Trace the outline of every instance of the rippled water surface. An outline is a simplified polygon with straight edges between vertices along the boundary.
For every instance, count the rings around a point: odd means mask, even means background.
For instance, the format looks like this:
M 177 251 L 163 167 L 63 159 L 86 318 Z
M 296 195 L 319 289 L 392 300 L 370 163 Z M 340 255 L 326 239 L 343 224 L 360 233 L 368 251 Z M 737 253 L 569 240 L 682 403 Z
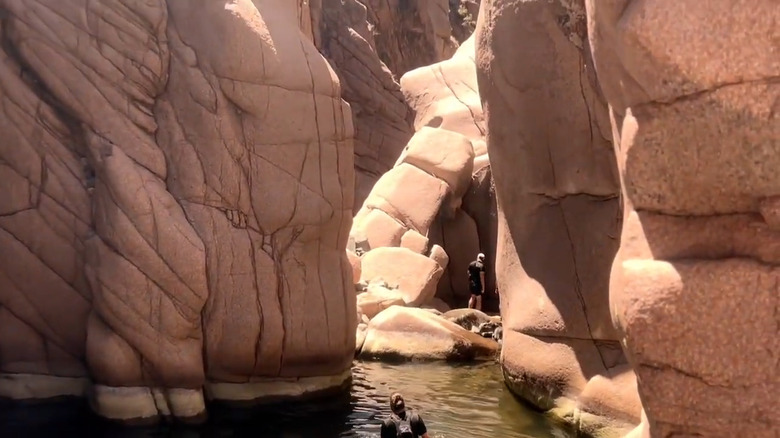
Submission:
M 388 400 L 390 392 L 399 391 L 405 396 L 408 406 L 420 412 L 432 437 L 461 438 L 489 438 L 550 437 L 565 438 L 566 434 L 547 423 L 541 415 L 529 410 L 515 400 L 502 383 L 498 365 L 493 362 L 455 366 L 441 363 L 392 365 L 373 362 L 355 362 L 351 394 L 332 398 L 325 403 L 285 405 L 272 408 L 244 410 L 210 408 L 211 418 L 208 424 L 195 428 L 172 427 L 140 428 L 114 428 L 91 416 L 83 404 L 48 405 L 35 407 L 0 407 L 0 438 L 74 437 L 83 438 L 97 436 L 125 438 L 146 437 L 269 437 L 292 438 L 379 437 L 379 423 L 389 413 Z

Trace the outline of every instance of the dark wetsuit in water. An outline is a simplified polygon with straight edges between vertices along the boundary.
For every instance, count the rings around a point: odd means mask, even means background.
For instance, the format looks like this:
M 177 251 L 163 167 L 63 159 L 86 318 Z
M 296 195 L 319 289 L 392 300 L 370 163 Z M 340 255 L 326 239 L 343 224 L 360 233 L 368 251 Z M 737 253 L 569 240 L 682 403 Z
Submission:
M 402 413 L 400 417 L 393 415 L 389 418 L 385 419 L 381 427 L 381 431 L 380 438 L 397 438 L 398 436 L 397 426 L 401 419 L 405 419 L 405 416 L 408 415 L 410 424 L 415 437 L 416 438 L 420 437 L 426 433 L 427 431 L 426 427 L 421 417 L 416 412 L 411 412 L 407 413 Z
M 477 260 L 470 263 L 468 269 L 469 280 L 469 284 L 470 294 L 478 296 L 482 295 L 482 283 L 480 275 L 481 272 L 485 272 L 485 269 L 483 263 Z

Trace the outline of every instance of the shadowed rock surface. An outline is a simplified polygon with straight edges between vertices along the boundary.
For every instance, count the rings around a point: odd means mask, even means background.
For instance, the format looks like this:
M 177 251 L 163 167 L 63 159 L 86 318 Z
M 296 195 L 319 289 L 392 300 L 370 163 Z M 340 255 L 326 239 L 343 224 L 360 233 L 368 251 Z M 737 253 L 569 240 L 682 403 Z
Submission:
M 780 150 L 780 56 L 780 8 L 775 0 L 744 1 L 670 2 L 588 0 L 589 35 L 602 88 L 611 106 L 614 137 L 623 188 L 625 218 L 620 249 L 613 266 L 610 290 L 611 308 L 632 365 L 636 371 L 646 417 L 634 436 L 725 436 L 778 437 L 780 422 L 776 414 L 780 389 L 780 319 L 778 206 Z
M 452 27 L 453 36 L 460 44 L 468 39 L 473 33 L 475 29 L 481 0 L 448 0 L 450 9 L 450 20 Z
M 369 28 L 366 6 L 356 0 L 319 0 L 312 3 L 312 12 L 315 42 L 339 76 L 343 98 L 350 104 L 355 128 L 355 193 L 354 214 L 358 210 L 380 176 L 391 169 L 402 150 L 413 134 L 411 123 L 413 115 L 401 92 L 400 87 L 393 74 L 376 52 L 375 34 Z
M 380 58 L 398 78 L 416 68 L 432 64 L 448 58 L 454 53 L 458 46 L 457 42 L 452 36 L 452 26 L 450 20 L 450 12 L 448 0 L 368 0 L 363 3 L 367 7 L 369 26 L 369 30 L 374 34 L 375 48 Z
M 94 406 L 103 416 L 126 419 L 170 414 L 197 418 L 204 410 L 202 389 L 212 398 L 247 400 L 263 396 L 287 395 L 339 386 L 348 376 L 355 343 L 355 301 L 346 246 L 353 205 L 353 130 L 350 109 L 342 99 L 337 77 L 312 42 L 309 7 L 291 1 L 263 0 L 197 4 L 185 0 L 127 1 L 4 0 L 2 8 L 1 118 L 0 181 L 5 189 L 0 204 L 0 366 L 3 376 L 0 395 L 14 398 L 36 398 L 83 393 L 87 376 L 96 382 Z
M 620 436 L 639 423 L 641 407 L 634 386 L 634 376 L 619 345 L 619 335 L 611 324 L 608 290 L 610 267 L 619 243 L 619 185 L 610 134 L 607 106 L 598 88 L 587 41 L 585 10 L 582 1 L 552 1 L 487 0 L 482 3 L 477 33 L 477 72 L 487 125 L 490 159 L 498 205 L 498 237 L 495 269 L 500 292 L 504 334 L 501 360 L 508 385 L 523 398 L 573 425 L 582 432 L 602 436 Z

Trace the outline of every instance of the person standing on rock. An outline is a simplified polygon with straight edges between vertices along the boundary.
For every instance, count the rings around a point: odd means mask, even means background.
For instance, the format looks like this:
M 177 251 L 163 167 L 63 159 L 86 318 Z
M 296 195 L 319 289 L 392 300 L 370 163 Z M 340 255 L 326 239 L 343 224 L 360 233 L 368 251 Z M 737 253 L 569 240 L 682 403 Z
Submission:
M 468 304 L 468 308 L 475 308 L 480 311 L 482 307 L 482 295 L 484 294 L 485 286 L 485 271 L 484 262 L 485 256 L 483 253 L 479 253 L 476 260 L 470 263 L 468 268 L 469 286 L 471 296 Z
M 385 419 L 381 427 L 380 438 L 429 438 L 425 424 L 419 414 L 413 411 L 409 412 L 406 411 L 405 402 L 401 393 L 393 393 L 390 398 L 390 405 L 392 413 L 389 418 Z

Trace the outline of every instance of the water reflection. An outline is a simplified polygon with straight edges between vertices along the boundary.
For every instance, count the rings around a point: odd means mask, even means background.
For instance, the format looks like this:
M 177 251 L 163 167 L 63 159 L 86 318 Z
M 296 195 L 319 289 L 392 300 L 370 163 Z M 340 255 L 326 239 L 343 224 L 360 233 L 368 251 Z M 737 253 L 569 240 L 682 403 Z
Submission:
M 352 423 L 358 434 L 345 436 L 378 436 L 377 420 L 389 414 L 388 395 L 395 391 L 401 392 L 407 400 L 407 404 L 420 411 L 433 437 L 565 437 L 561 430 L 556 430 L 540 415 L 529 410 L 519 403 L 504 386 L 498 365 L 489 361 L 481 364 L 453 365 L 436 363 L 395 365 L 365 362 L 356 367 L 353 373 L 357 381 L 363 383 L 359 390 L 353 386 L 352 396 L 366 404 L 366 411 L 372 414 L 372 421 L 362 422 L 353 414 Z
M 206 437 L 330 438 L 343 437 L 369 438 L 379 436 L 379 423 L 389 414 L 388 397 L 394 390 L 403 393 L 408 405 L 421 413 L 432 436 L 438 438 L 484 437 L 533 438 L 549 437 L 566 438 L 566 434 L 547 423 L 543 417 L 527 409 L 515 400 L 502 383 L 499 369 L 495 362 L 455 366 L 447 364 L 417 364 L 391 365 L 372 362 L 356 362 L 353 371 L 352 392 L 315 404 L 291 404 L 240 410 L 211 405 L 209 422 L 201 427 L 163 426 L 152 428 L 119 428 L 97 419 L 89 413 L 85 403 L 50 404 L 24 408 L 20 407 L 0 406 L 0 434 L 3 438 L 94 437 L 130 438 L 153 437 L 197 438 Z

